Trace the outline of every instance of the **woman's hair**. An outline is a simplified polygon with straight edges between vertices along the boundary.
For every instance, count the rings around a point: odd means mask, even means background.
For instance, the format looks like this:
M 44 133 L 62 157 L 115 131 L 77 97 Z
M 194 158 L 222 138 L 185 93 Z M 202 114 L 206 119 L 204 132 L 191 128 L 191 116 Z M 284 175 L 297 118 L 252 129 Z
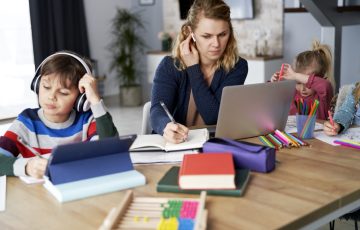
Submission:
M 323 77 L 329 81 L 332 85 L 334 90 L 335 84 L 334 78 L 332 72 L 332 56 L 330 48 L 328 45 L 322 44 L 321 45 L 319 41 L 315 40 L 312 45 L 312 50 L 305 51 L 297 55 L 295 61 L 295 71 L 300 72 L 304 70 L 308 67 L 315 63 L 316 68 L 313 73 L 317 76 Z
M 222 67 L 227 72 L 234 67 L 239 58 L 236 39 L 233 32 L 233 28 L 231 22 L 230 13 L 230 9 L 228 5 L 222 0 L 195 0 L 188 12 L 186 22 L 182 25 L 181 30 L 177 37 L 172 50 L 172 55 L 174 58 L 174 64 L 179 70 L 183 70 L 187 67 L 180 57 L 180 43 L 186 39 L 189 35 L 190 31 L 188 29 L 189 25 L 193 32 L 197 27 L 201 16 L 206 18 L 218 20 L 223 20 L 228 22 L 230 33 L 229 39 L 225 50 L 221 58 L 217 62 L 217 68 Z
M 60 84 L 64 87 L 70 88 L 75 86 L 77 88 L 79 81 L 87 71 L 84 67 L 78 60 L 71 56 L 64 54 L 60 54 L 52 57 L 44 63 L 41 69 L 41 75 L 43 76 L 55 73 L 60 79 Z M 92 67 L 90 61 L 84 58 L 82 58 L 87 65 L 91 71 Z M 71 82 L 68 85 L 68 79 Z
M 353 95 L 355 99 L 355 102 L 356 104 L 359 103 L 360 97 L 360 82 L 357 82 L 355 85 L 355 89 L 353 91 Z

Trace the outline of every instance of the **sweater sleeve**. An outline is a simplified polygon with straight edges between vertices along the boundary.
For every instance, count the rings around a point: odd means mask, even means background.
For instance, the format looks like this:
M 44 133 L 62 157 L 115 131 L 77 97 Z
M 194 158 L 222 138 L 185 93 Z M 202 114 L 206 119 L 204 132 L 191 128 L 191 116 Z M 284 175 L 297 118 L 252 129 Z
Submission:
M 223 72 L 221 77 L 220 74 L 222 73 L 215 73 L 213 81 L 216 83 L 211 83 L 210 88 L 204 79 L 204 76 L 200 68 L 200 65 L 191 66 L 187 68 L 187 72 L 189 76 L 191 87 L 197 109 L 199 112 L 205 123 L 205 124 L 210 125 L 216 124 L 219 110 L 222 92 L 223 88 L 227 86 L 239 85 L 243 85 L 246 79 L 248 71 L 248 66 L 246 60 L 240 58 L 240 59 L 233 68 L 227 73 Z
M 344 131 L 345 131 L 349 128 L 353 121 L 356 113 L 356 104 L 355 99 L 353 95 L 353 91 L 355 87 L 354 84 L 348 91 L 348 93 L 344 101 L 334 115 L 334 121 L 340 124 L 344 127 Z
M 333 89 L 331 83 L 327 80 L 323 78 L 315 76 L 316 75 L 310 75 L 307 84 L 306 82 L 306 87 L 314 90 L 319 100 L 319 107 L 317 113 L 319 114 L 316 116 L 320 119 L 327 119 L 328 115 L 328 111 L 330 108 L 330 104 L 333 97 Z
M 3 175 L 14 176 L 14 173 L 13 166 L 17 158 L 13 157 L 7 156 L 0 154 L 0 175 Z
M 100 101 L 100 102 L 96 104 L 91 106 L 91 109 L 93 113 L 95 119 L 96 125 L 96 129 L 97 135 L 99 136 L 99 140 L 107 137 L 111 137 L 118 136 L 118 132 L 114 124 L 111 116 L 109 112 L 108 113 L 104 104 L 103 100 Z
M 173 60 L 169 57 L 165 57 L 160 63 L 156 71 L 153 84 L 152 93 L 151 105 L 150 112 L 150 118 L 152 127 L 155 132 L 163 136 L 163 131 L 167 123 L 171 122 L 170 121 L 160 104 L 160 100 L 163 101 L 170 111 L 174 111 L 175 105 L 174 103 L 176 95 L 178 91 L 178 85 L 175 78 L 178 74 L 176 69 L 173 65 Z

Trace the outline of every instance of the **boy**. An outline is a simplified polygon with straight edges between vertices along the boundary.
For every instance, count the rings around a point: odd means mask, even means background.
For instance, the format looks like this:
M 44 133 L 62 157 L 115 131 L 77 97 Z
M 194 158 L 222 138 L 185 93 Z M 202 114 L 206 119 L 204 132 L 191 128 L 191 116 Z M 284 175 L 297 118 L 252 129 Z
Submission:
M 58 52 L 48 57 L 39 65 L 40 75 L 35 77 L 32 84 L 32 88 L 38 95 L 38 101 L 41 108 L 31 109 L 26 109 L 18 116 L 4 136 L 0 136 L 0 175 L 19 176 L 23 176 L 27 175 L 37 178 L 41 178 L 44 174 L 47 163 L 47 159 L 35 156 L 33 152 L 35 150 L 41 155 L 51 153 L 52 149 L 60 144 L 65 144 L 74 142 L 85 141 L 96 139 L 98 134 L 100 139 L 105 137 L 109 137 L 118 135 L 116 128 L 113 123 L 111 116 L 106 110 L 104 105 L 97 92 L 96 80 L 91 76 L 90 65 L 74 53 L 66 52 Z M 83 112 L 74 111 L 74 105 L 77 105 L 79 100 L 86 97 L 80 97 L 84 92 L 90 105 L 91 110 Z M 17 158 L 20 152 L 23 158 Z

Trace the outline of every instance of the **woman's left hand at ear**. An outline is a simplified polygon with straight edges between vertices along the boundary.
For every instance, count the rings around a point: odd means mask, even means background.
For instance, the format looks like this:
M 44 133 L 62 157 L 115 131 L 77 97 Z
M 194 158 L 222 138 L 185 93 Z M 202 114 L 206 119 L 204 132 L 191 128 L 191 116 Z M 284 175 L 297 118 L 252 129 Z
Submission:
M 187 38 L 182 42 L 180 44 L 180 55 L 183 61 L 187 67 L 194 65 L 199 63 L 199 54 L 197 49 L 193 43 L 191 39 L 192 39 L 191 35 L 189 34 Z
M 100 101 L 100 97 L 97 90 L 97 86 L 96 79 L 90 75 L 89 74 L 85 74 L 80 80 L 78 85 L 80 93 L 84 93 L 85 92 L 87 99 L 91 104 L 95 104 L 99 102 Z

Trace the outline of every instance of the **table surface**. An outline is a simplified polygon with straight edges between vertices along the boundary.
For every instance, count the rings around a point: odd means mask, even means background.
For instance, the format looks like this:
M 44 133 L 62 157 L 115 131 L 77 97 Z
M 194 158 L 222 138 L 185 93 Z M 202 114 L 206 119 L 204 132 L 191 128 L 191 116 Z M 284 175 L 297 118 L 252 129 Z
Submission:
M 311 147 L 305 147 L 279 150 L 276 154 L 279 162 L 273 172 L 266 174 L 252 172 L 244 197 L 233 197 L 207 196 L 206 207 L 209 211 L 207 223 L 208 229 L 296 229 L 307 224 L 356 200 L 360 200 L 360 151 L 344 147 L 335 147 L 314 139 L 309 141 Z M 7 177 L 7 192 L 6 211 L 0 214 L 0 224 L 3 229 L 24 229 L 30 227 L 34 229 L 97 229 L 100 225 L 112 207 L 120 203 L 126 191 L 115 192 L 62 204 L 57 202 L 53 196 L 41 185 L 27 185 L 15 177 Z M 164 193 L 156 193 L 156 184 L 167 170 L 173 165 L 139 165 L 135 168 L 147 177 L 147 184 L 133 189 L 135 196 L 173 197 L 198 197 L 197 195 Z M 249 141 L 259 143 L 258 139 L 254 138 Z

